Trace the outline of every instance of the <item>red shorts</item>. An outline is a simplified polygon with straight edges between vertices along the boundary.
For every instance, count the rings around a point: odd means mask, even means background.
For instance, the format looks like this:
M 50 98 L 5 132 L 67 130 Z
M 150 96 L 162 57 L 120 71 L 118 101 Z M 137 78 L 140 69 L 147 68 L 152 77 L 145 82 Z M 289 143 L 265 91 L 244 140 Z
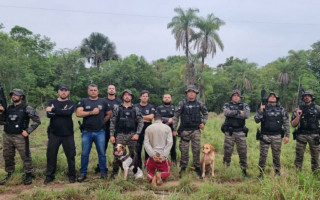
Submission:
M 151 181 L 152 181 L 155 171 L 156 170 L 160 171 L 162 179 L 163 179 L 167 178 L 170 174 L 170 170 L 171 162 L 168 160 L 163 161 L 162 163 L 156 162 L 154 161 L 152 157 L 149 157 L 148 160 L 145 161 L 146 168 L 148 173 L 148 180 Z

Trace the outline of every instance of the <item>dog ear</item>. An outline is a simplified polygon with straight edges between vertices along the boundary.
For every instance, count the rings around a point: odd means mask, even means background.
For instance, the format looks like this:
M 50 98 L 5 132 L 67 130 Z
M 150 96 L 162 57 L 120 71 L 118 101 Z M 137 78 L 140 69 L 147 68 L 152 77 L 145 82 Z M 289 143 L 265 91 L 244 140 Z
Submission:
M 210 144 L 210 148 L 212 152 L 213 151 L 216 149 L 213 147 L 214 146 Z

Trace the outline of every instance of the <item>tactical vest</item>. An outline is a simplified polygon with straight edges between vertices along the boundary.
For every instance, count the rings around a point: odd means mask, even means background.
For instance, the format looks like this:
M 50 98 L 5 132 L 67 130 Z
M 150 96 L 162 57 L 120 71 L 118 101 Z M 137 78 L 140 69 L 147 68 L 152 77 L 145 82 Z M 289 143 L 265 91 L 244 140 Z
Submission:
M 26 112 L 27 104 L 26 105 L 23 101 L 20 105 L 16 106 L 10 105 L 7 110 L 7 114 L 6 123 L 4 127 L 4 131 L 9 134 L 21 134 L 24 129 L 25 131 L 28 127 L 30 118 Z
M 235 129 L 242 128 L 245 126 L 245 119 L 243 119 L 232 117 L 226 117 L 226 121 L 225 122 L 226 126 L 231 127 Z M 232 102 L 229 102 L 228 107 L 230 110 L 235 111 L 239 111 L 244 110 L 244 104 L 241 102 L 237 104 L 233 104 Z
M 181 124 L 183 128 L 183 130 L 190 130 L 199 129 L 199 125 L 201 124 L 201 105 L 199 101 L 198 100 L 194 101 L 196 103 L 192 103 L 184 99 L 183 104 L 181 116 Z
M 124 132 L 125 133 L 133 131 L 136 131 L 136 116 L 135 107 L 133 106 L 126 109 L 121 105 L 119 106 L 119 110 L 117 122 L 117 132 L 122 133 Z
M 166 106 L 161 105 L 160 107 L 159 105 L 160 113 L 159 113 L 162 117 L 171 118 L 174 116 L 175 109 L 174 106 L 164 107 Z
M 317 111 L 314 103 L 313 103 L 309 106 L 300 106 L 300 107 L 302 111 L 302 115 L 300 119 L 300 125 L 298 130 L 305 131 L 314 131 L 319 129 L 318 115 L 319 115 L 318 111 Z
M 266 106 L 265 110 L 263 114 L 263 118 L 261 122 L 261 127 L 262 133 L 273 134 L 281 134 L 283 122 L 283 118 L 282 111 L 283 108 L 278 105 L 274 106 Z

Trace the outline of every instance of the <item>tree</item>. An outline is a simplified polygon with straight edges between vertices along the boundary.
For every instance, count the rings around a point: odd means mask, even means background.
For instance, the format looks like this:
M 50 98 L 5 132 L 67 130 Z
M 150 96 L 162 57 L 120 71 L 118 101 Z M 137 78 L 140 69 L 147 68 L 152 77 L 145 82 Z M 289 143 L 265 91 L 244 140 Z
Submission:
M 181 46 L 184 51 L 185 49 L 186 61 L 185 80 L 187 84 L 187 85 L 191 84 L 195 84 L 191 81 L 191 76 L 195 76 L 195 74 L 192 74 L 190 70 L 189 57 L 189 43 L 191 40 L 195 32 L 192 28 L 195 27 L 195 23 L 197 18 L 196 13 L 200 11 L 199 10 L 190 8 L 189 9 L 185 11 L 181 8 L 175 8 L 174 10 L 177 14 L 178 15 L 173 17 L 171 22 L 167 24 L 167 29 L 172 28 L 172 33 L 175 37 L 176 41 L 176 47 L 178 50 Z
M 223 24 L 224 26 L 225 22 L 218 18 L 213 15 L 215 14 L 209 14 L 206 19 L 202 17 L 198 18 L 195 24 L 199 31 L 198 33 L 194 35 L 195 41 L 194 48 L 198 51 L 201 58 L 201 64 L 199 76 L 198 81 L 198 87 L 200 91 L 200 95 L 205 95 L 204 94 L 201 90 L 201 83 L 202 75 L 204 68 L 204 61 L 206 57 L 208 54 L 212 54 L 212 59 L 215 54 L 216 54 L 217 46 L 222 50 L 223 50 L 224 46 L 217 32 L 220 28 Z M 202 97 L 205 98 L 204 96 Z
M 308 65 L 308 67 L 312 70 L 314 74 L 320 82 L 320 41 L 317 42 L 311 45 L 312 48 L 308 59 L 309 60 Z
M 86 57 L 89 63 L 93 62 L 93 66 L 99 67 L 100 63 L 101 63 L 106 60 L 117 60 L 119 57 L 116 52 L 116 47 L 114 43 L 109 40 L 109 38 L 101 33 L 94 32 L 87 38 L 83 39 L 80 49 L 82 55 Z

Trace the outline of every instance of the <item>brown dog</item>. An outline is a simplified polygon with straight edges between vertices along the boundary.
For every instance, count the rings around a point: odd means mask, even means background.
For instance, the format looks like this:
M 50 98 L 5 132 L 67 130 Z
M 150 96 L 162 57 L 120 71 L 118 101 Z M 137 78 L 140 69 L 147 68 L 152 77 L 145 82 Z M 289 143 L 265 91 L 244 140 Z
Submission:
M 203 149 L 203 155 L 201 159 L 202 175 L 203 178 L 205 178 L 206 168 L 207 170 L 211 169 L 211 174 L 213 178 L 214 176 L 214 168 L 215 154 L 214 152 L 215 148 L 210 144 L 204 144 Z

